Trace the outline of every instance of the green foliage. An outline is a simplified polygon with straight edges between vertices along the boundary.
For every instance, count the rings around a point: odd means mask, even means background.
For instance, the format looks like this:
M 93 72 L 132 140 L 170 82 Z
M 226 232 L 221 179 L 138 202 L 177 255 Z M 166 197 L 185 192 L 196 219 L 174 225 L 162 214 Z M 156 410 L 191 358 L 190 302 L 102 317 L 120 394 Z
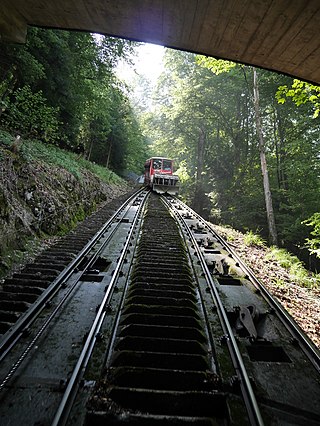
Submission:
M 286 286 L 286 284 L 284 280 L 277 278 L 272 281 L 275 286 L 281 288 L 287 287 Z
M 77 179 L 81 180 L 82 176 L 82 169 L 88 169 L 107 183 L 121 183 L 123 180 L 110 170 L 95 164 L 74 153 L 63 150 L 53 145 L 48 144 L 44 144 L 36 140 L 24 140 L 21 148 L 22 154 L 26 161 L 34 161 L 32 160 L 42 161 L 65 169 L 74 175 Z
M 29 28 L 27 44 L 19 46 L 1 45 L 2 51 L 0 91 L 0 103 L 3 113 L 0 119 L 4 128 L 13 132 L 18 132 L 27 137 L 37 137 L 46 142 L 55 143 L 61 147 L 74 152 L 83 153 L 86 158 L 119 172 L 129 167 L 137 167 L 137 163 L 141 161 L 141 156 L 135 154 L 144 152 L 145 139 L 143 138 L 137 120 L 133 133 L 130 129 L 130 123 L 135 121 L 133 110 L 128 105 L 128 99 L 115 76 L 115 68 L 120 60 L 130 61 L 135 43 L 116 38 L 94 35 L 82 32 Z
M 104 167 L 88 162 L 87 161 L 83 159 L 82 161 L 86 163 L 82 166 L 84 167 L 91 171 L 102 180 L 106 182 L 107 183 L 119 184 L 123 184 L 124 183 L 123 179 L 116 174 L 112 171 Z
M 256 234 L 254 234 L 250 229 L 244 236 L 244 244 L 248 246 L 253 246 L 264 247 L 266 246 L 266 242 L 265 241 L 260 235 Z
M 302 262 L 295 256 L 290 253 L 285 249 L 281 249 L 276 247 L 272 247 L 269 252 L 266 256 L 266 259 L 273 260 L 277 262 L 280 266 L 286 269 L 289 273 L 293 281 L 297 282 L 303 286 L 308 287 L 317 287 L 319 284 L 319 278 L 317 275 L 313 274 L 306 270 Z
M 215 74 L 207 68 L 198 65 L 195 55 L 183 52 L 167 51 L 165 56 L 166 64 L 165 73 L 161 76 L 155 97 L 158 105 L 153 115 L 148 118 L 149 133 L 154 141 L 152 148 L 154 154 L 170 156 L 177 160 L 178 173 L 181 174 L 181 192 L 186 200 L 195 202 L 195 198 L 200 196 L 202 205 L 202 214 L 218 216 L 226 223 L 243 228 L 255 223 L 255 227 L 264 227 L 265 222 L 263 210 L 264 202 L 260 177 L 259 158 L 254 139 L 251 100 L 251 93 L 248 88 L 247 81 L 244 77 L 245 70 L 233 65 L 228 73 Z M 203 163 L 199 164 L 199 145 L 200 133 L 204 141 Z
M 279 87 L 276 96 L 277 99 L 280 104 L 284 104 L 286 102 L 286 98 L 291 98 L 296 105 L 298 106 L 306 104 L 311 104 L 313 111 L 313 118 L 317 118 L 320 113 L 320 86 L 313 85 L 309 83 L 295 79 L 294 79 L 290 89 L 287 85 L 283 85 Z
M 320 213 L 316 212 L 309 218 L 303 222 L 306 225 L 313 228 L 313 230 L 309 233 L 314 237 L 312 238 L 307 238 L 306 240 L 306 244 L 312 254 L 316 254 L 317 257 L 320 257 Z
M 3 144 L 7 146 L 11 146 L 14 139 L 12 135 L 6 131 L 4 131 L 0 129 L 0 143 Z
M 208 213 L 217 224 L 220 220 L 240 230 L 260 230 L 263 239 L 268 240 L 264 195 L 252 97 L 252 69 L 245 66 L 225 63 L 220 60 L 195 56 L 189 53 L 167 50 L 165 56 L 165 69 L 159 80 L 153 96 L 154 108 L 143 116 L 146 133 L 150 139 L 152 155 L 166 155 L 174 158 L 181 181 L 181 194 L 188 203 L 192 203 L 199 192 L 197 185 L 199 128 L 205 135 L 204 162 L 201 177 L 201 191 L 204 207 L 202 213 Z M 308 230 L 304 220 L 320 210 L 320 159 L 319 120 L 312 119 L 310 99 L 316 101 L 309 92 L 309 100 L 298 107 L 292 102 L 278 103 L 276 97 L 279 86 L 291 87 L 293 79 L 259 69 L 260 106 L 263 125 L 269 176 L 279 240 L 282 246 L 301 246 L 308 235 Z
M 34 93 L 30 90 L 32 89 L 28 85 L 16 90 L 13 94 L 12 100 L 8 101 L 7 108 L 3 117 L 2 118 L 2 123 L 7 127 L 11 129 L 15 129 L 17 132 L 22 133 L 25 137 L 36 136 L 47 142 L 53 142 L 57 139 L 59 123 L 57 118 L 58 112 L 58 108 L 54 108 L 47 105 L 47 101 L 42 92 L 41 91 Z
M 228 242 L 232 242 L 235 241 L 235 236 L 231 234 L 227 235 L 227 238 L 226 238 Z
M 216 59 L 212 57 L 206 57 L 201 55 L 197 55 L 196 58 L 196 62 L 201 66 L 208 69 L 214 73 L 214 74 L 218 75 L 222 73 L 228 72 L 233 68 L 237 66 L 238 65 L 234 62 L 224 60 Z
M 84 157 L 102 166 L 101 173 L 132 171 L 141 173 L 144 160 L 151 155 L 163 155 L 174 158 L 177 171 L 181 179 L 181 194 L 187 202 L 201 201 L 202 212 L 239 229 L 261 229 L 262 238 L 267 238 L 265 210 L 252 100 L 252 74 L 250 68 L 219 60 L 197 56 L 190 53 L 167 50 L 165 57 L 165 69 L 153 94 L 153 109 L 141 108 L 139 118 L 130 104 L 128 90 L 115 78 L 115 65 L 122 59 L 130 60 L 133 44 L 123 40 L 83 33 L 30 28 L 27 45 L 13 46 L 1 45 L 2 53 L 0 91 L 1 120 L 5 130 L 35 136 L 76 153 L 77 162 Z M 279 238 L 282 244 L 301 245 L 308 234 L 306 219 L 320 211 L 320 160 L 319 121 L 311 118 L 319 113 L 319 87 L 266 71 L 259 70 L 260 101 L 270 181 Z M 311 250 L 318 250 L 319 233 L 309 240 Z M 203 138 L 202 162 L 199 161 L 200 134 Z M 71 171 L 81 179 L 75 164 L 68 164 Z M 27 146 L 23 142 L 22 149 L 25 156 L 32 155 Z M 4 143 L 10 146 L 13 141 L 4 137 Z

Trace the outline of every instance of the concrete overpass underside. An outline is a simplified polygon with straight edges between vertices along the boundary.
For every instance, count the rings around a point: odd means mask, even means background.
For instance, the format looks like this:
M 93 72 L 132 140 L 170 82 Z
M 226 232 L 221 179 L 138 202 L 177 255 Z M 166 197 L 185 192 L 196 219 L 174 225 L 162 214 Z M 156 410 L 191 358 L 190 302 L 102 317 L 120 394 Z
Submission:
M 25 42 L 28 25 L 41 27 L 88 31 L 140 41 L 155 43 L 170 47 L 235 61 L 281 72 L 301 79 L 320 84 L 320 0 L 141 0 L 0 0 L 0 36 L 3 41 L 21 43 Z

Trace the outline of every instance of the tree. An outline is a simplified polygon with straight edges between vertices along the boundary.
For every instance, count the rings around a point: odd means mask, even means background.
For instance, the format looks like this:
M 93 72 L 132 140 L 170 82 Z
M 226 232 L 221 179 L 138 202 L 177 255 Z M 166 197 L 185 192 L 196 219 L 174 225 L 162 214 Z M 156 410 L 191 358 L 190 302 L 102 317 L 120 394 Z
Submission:
M 277 234 L 274 215 L 270 187 L 268 171 L 266 158 L 265 145 L 262 128 L 261 117 L 260 112 L 259 93 L 258 78 L 256 69 L 254 67 L 253 72 L 253 84 L 254 102 L 255 112 L 256 126 L 259 142 L 259 148 L 261 165 L 261 169 L 263 177 L 263 181 L 265 200 L 267 215 L 268 226 L 272 244 L 277 245 L 278 243 L 277 238 Z
M 39 137 L 48 142 L 55 142 L 58 137 L 58 130 L 59 126 L 58 115 L 58 108 L 54 108 L 47 105 L 47 101 L 44 97 L 41 91 L 33 94 L 29 86 L 27 85 L 14 91 L 11 98 L 7 102 L 6 109 L 2 117 L 2 122 L 9 127 L 16 130 L 26 137 Z
M 286 102 L 286 98 L 290 98 L 294 101 L 297 106 L 308 104 L 312 105 L 313 111 L 313 118 L 317 118 L 320 113 L 320 87 L 294 78 L 290 88 L 286 85 L 280 85 L 276 94 L 277 99 L 280 104 L 284 104 Z
M 29 30 L 26 46 L 8 46 L 4 45 L 0 59 L 2 80 L 0 84 L 0 97 L 1 105 L 0 116 L 3 126 L 10 130 L 19 132 L 26 136 L 36 137 L 46 142 L 55 142 L 61 147 L 80 153 L 92 160 L 111 167 L 115 171 L 120 173 L 125 167 L 126 153 L 130 144 L 144 144 L 144 139 L 140 137 L 133 141 L 128 128 L 128 118 L 134 114 L 128 105 L 128 98 L 124 95 L 125 91 L 115 76 L 115 68 L 120 58 L 130 62 L 134 44 L 129 41 L 86 33 L 50 30 L 33 28 Z M 140 132 L 135 128 L 136 134 Z
M 253 95 L 253 75 L 252 68 L 235 64 L 231 67 L 215 59 L 199 57 L 184 52 L 168 51 L 165 56 L 165 70 L 159 81 L 159 85 L 154 97 L 157 108 L 144 114 L 144 123 L 151 141 L 154 154 L 172 156 L 177 162 L 182 184 L 182 195 L 186 201 L 202 209 L 202 214 L 209 214 L 211 220 L 221 220 L 242 230 L 259 230 L 266 239 L 268 235 L 268 225 L 264 187 L 261 183 L 261 164 L 268 163 L 268 185 L 265 192 L 272 191 L 272 207 L 280 244 L 292 248 L 302 245 L 308 233 L 307 225 L 300 223 L 320 209 L 319 169 L 320 165 L 319 151 L 320 145 L 319 137 L 320 123 L 313 116 L 314 106 L 311 101 L 301 104 L 298 109 L 288 96 L 284 104 L 278 103 L 276 96 L 279 86 L 290 86 L 292 81 L 289 77 L 259 69 L 259 95 L 260 138 L 257 142 L 257 118 Z M 209 69 L 198 64 L 210 63 Z

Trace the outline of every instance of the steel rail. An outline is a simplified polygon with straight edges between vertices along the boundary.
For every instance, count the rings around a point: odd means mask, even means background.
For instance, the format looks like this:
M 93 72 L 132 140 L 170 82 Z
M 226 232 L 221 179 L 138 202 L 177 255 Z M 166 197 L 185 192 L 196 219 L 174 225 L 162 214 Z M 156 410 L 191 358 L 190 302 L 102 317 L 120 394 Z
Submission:
M 33 305 L 23 314 L 9 331 L 2 337 L 0 344 L 0 362 L 3 360 L 24 334 L 24 333 L 39 316 L 48 303 L 58 292 L 64 284 L 71 276 L 84 258 L 96 243 L 111 225 L 123 209 L 123 217 L 130 203 L 142 193 L 145 189 L 140 189 L 129 197 L 119 208 L 78 254 L 76 258 L 72 260 L 69 264 L 58 276 L 52 283 L 49 288 L 45 290 Z M 106 241 L 106 244 L 116 230 L 116 227 Z M 85 266 L 85 270 L 90 266 L 91 258 Z M 71 292 L 80 279 L 80 278 L 72 286 Z
M 177 221 L 180 225 L 183 224 L 195 249 L 207 282 L 212 297 L 215 303 L 222 327 L 226 337 L 226 340 L 235 370 L 239 379 L 243 397 L 247 410 L 251 426 L 263 426 L 264 424 L 256 398 L 239 349 L 225 310 L 215 284 L 212 278 L 202 253 L 192 232 L 183 218 L 177 210 L 168 202 L 166 198 L 162 197 L 162 199 L 168 208 L 177 219 Z
M 66 389 L 51 426 L 58 426 L 65 425 L 69 415 L 78 390 L 80 381 L 84 372 L 91 355 L 93 349 L 100 329 L 106 314 L 106 307 L 110 300 L 122 266 L 128 251 L 132 236 L 137 222 L 140 216 L 141 210 L 150 191 L 147 191 L 136 213 L 129 233 L 127 239 L 116 267 L 98 311 L 87 337 Z
M 117 333 L 121 315 L 121 313 L 123 309 L 127 291 L 129 283 L 129 280 L 127 280 L 124 286 L 123 292 L 115 318 L 110 335 L 108 346 L 104 357 L 105 361 L 105 365 L 108 365 L 110 361 L 110 358 L 112 354 L 112 348 L 113 348 Z M 133 242 L 135 246 L 131 249 L 135 252 L 138 244 L 139 239 L 139 235 L 138 238 Z M 149 200 L 148 199 L 151 191 L 149 191 L 148 198 L 147 196 L 145 201 Z M 130 275 L 130 270 L 132 267 L 132 263 L 131 265 L 128 274 L 129 277 Z M 141 228 L 140 226 L 140 230 L 141 232 Z
M 84 268 L 84 272 L 79 275 L 55 308 L 41 326 L 32 340 L 24 350 L 15 363 L 11 367 L 6 376 L 2 380 L 0 384 L 0 392 L 11 378 L 43 333 L 74 290 L 80 280 L 82 275 L 95 260 L 96 259 L 115 233 L 120 225 L 120 220 L 117 225 L 112 231 L 101 247 L 97 251 L 88 261 Z M 117 211 L 107 223 L 111 226 L 112 222 L 116 219 L 120 211 L 124 210 L 122 217 L 124 217 L 128 210 L 131 201 L 138 197 L 141 191 L 132 195 Z M 91 249 L 95 245 L 90 243 L 94 240 L 95 244 L 103 234 L 102 229 L 98 231 L 98 232 L 89 243 Z M 1 359 L 3 359 L 9 352 L 23 334 L 23 331 L 12 343 L 8 349 L 4 353 Z M 88 252 L 84 248 L 84 253 L 77 264 L 77 266 Z M 42 310 L 36 315 L 32 322 L 38 317 Z M 56 293 L 55 291 L 50 298 L 51 299 Z M 105 233 L 106 226 L 103 227 Z M 73 272 L 71 270 L 70 276 Z M 82 253 L 82 250 L 79 255 Z
M 308 358 L 317 371 L 320 373 L 320 352 L 314 344 L 285 309 L 272 295 L 255 275 L 254 273 L 224 239 L 214 230 L 213 226 L 181 201 L 177 198 L 171 197 L 190 212 L 210 230 L 218 240 L 239 264 L 252 283 L 260 292 L 267 302 L 275 312 L 288 331 L 292 336 L 295 342 L 299 343 L 301 349 Z
M 236 253 L 214 230 L 210 224 L 208 224 L 209 227 L 220 242 L 223 243 L 229 253 L 234 257 L 241 267 L 246 273 L 253 285 L 260 291 L 262 295 L 277 313 L 279 317 L 282 321 L 286 328 L 298 343 L 305 354 L 320 374 L 320 352 L 313 343 L 285 309 L 271 294 L 255 276 L 253 272 L 241 259 Z

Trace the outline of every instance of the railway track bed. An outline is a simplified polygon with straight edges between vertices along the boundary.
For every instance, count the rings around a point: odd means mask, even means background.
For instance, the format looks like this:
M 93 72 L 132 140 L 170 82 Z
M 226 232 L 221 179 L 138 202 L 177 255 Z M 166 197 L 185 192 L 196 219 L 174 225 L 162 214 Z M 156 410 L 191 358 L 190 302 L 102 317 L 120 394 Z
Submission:
M 1 424 L 76 425 L 242 425 L 320 425 L 320 359 L 318 351 L 224 242 L 207 223 L 175 197 L 161 197 L 143 190 L 122 207 L 98 234 L 95 242 L 90 244 L 68 272 L 58 289 L 39 311 L 37 318 L 22 327 L 12 326 L 13 336 L 10 340 L 8 331 L 4 336 L 0 372 L 2 380 L 0 418 Z

